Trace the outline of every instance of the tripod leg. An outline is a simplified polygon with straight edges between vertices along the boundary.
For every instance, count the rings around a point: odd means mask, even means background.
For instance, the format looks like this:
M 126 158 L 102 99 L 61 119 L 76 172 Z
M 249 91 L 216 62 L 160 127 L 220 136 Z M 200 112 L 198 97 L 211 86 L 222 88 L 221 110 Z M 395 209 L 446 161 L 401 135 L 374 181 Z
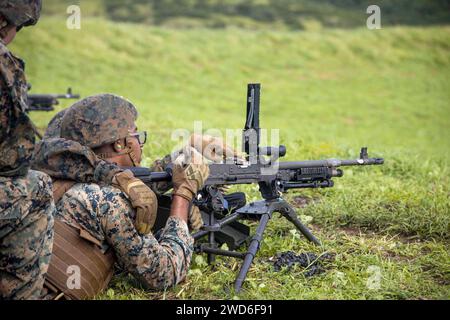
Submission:
M 270 214 L 263 214 L 261 217 L 260 222 L 256 231 L 256 234 L 253 236 L 249 246 L 242 265 L 238 275 L 236 279 L 234 288 L 236 292 L 239 292 L 245 279 L 249 269 L 256 254 L 259 249 L 260 243 L 262 239 L 263 234 L 268 223 L 270 219 Z
M 210 231 L 208 235 L 208 238 L 209 244 L 211 248 L 215 248 L 215 236 L 214 231 Z M 212 265 L 215 261 L 215 255 L 211 253 L 208 253 L 208 264 Z M 212 226 L 215 224 L 215 219 L 214 212 L 212 212 L 209 217 L 209 225 Z
M 282 212 L 281 212 L 283 216 L 285 216 L 287 220 L 294 224 L 296 227 L 307 239 L 315 244 L 320 246 L 321 244 L 318 239 L 314 236 L 308 228 L 304 225 L 302 223 L 297 216 L 296 212 L 290 207 L 288 207 Z

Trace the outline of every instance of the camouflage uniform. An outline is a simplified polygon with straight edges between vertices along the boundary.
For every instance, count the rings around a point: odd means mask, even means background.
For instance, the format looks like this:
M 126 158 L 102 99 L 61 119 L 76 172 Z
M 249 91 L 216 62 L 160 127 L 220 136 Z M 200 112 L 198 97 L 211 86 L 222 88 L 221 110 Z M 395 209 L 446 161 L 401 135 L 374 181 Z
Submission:
M 27 176 L 21 177 L 0 177 L 0 299 L 37 299 L 40 295 L 44 280 L 44 276 L 47 271 L 51 255 L 53 240 L 53 221 L 54 205 L 52 197 L 52 187 L 50 178 L 42 173 L 30 170 Z
M 0 158 L 0 176 L 23 176 L 27 174 L 31 157 L 33 152 L 35 141 L 35 136 L 34 127 L 31 121 L 26 114 L 27 106 L 27 84 L 24 72 L 25 65 L 23 61 L 13 55 L 8 49 L 4 43 L 0 39 L 0 125 L 0 148 L 2 155 Z
M 190 235 L 186 222 L 178 218 L 170 217 L 167 222 L 166 226 L 156 239 L 151 233 L 145 236 L 139 235 L 134 226 L 135 210 L 131 207 L 130 203 L 121 191 L 111 186 L 100 186 L 96 184 L 85 184 L 81 183 L 73 186 L 56 205 L 57 211 L 57 218 L 72 226 L 83 228 L 101 243 L 104 251 L 112 245 L 119 264 L 138 279 L 142 284 L 152 289 L 164 289 L 178 283 L 184 279 L 190 265 L 193 249 L 193 239 Z
M 193 238 L 190 236 L 186 221 L 173 217 L 168 219 L 166 226 L 158 235 L 158 240 L 151 234 L 143 235 L 138 233 L 134 224 L 136 217 L 136 211 L 129 199 L 123 191 L 111 185 L 108 172 L 114 172 L 115 168 L 121 170 L 115 165 L 101 160 L 91 149 L 127 136 L 130 122 L 134 122 L 137 116 L 134 107 L 122 99 L 112 95 L 100 95 L 86 98 L 76 103 L 70 108 L 58 114 L 52 119 L 45 138 L 37 148 L 34 165 L 57 179 L 67 179 L 79 182 L 70 188 L 56 205 L 56 218 L 74 227 L 83 229 L 100 242 L 104 252 L 112 246 L 119 264 L 148 287 L 154 289 L 163 289 L 176 284 L 185 278 L 191 260 L 193 248 Z M 96 121 L 83 121 L 85 117 Z M 96 123 L 109 124 L 102 127 Z M 67 111 L 72 113 L 65 117 Z M 164 162 L 160 162 L 161 170 Z M 96 112 L 100 108 L 103 112 Z
M 100 145 L 91 145 L 87 146 L 86 142 L 79 139 L 82 133 L 75 129 L 65 133 L 67 134 L 61 137 L 61 129 L 64 116 L 70 108 L 58 112 L 50 122 L 43 139 L 37 146 L 33 159 L 33 168 L 45 172 L 55 179 L 71 180 L 78 182 L 89 183 L 93 182 L 103 184 L 111 184 L 113 176 L 124 170 L 112 163 L 109 163 L 101 159 L 94 153 L 92 149 Z M 72 107 L 77 108 L 78 105 L 83 105 L 83 107 L 95 105 L 97 96 L 87 98 L 75 103 Z M 89 125 L 85 123 L 80 123 L 79 128 L 85 127 L 84 130 L 90 130 L 90 139 L 96 140 L 95 134 L 100 134 L 95 131 L 95 125 L 91 128 L 85 128 Z M 106 94 L 101 96 L 105 99 L 109 99 L 109 106 L 113 106 L 118 97 L 113 95 Z M 111 123 L 109 136 L 114 137 L 114 130 L 119 125 L 115 123 Z M 137 113 L 133 106 L 130 110 L 133 118 L 137 118 Z M 89 114 L 90 108 L 86 108 Z M 98 114 L 99 118 L 104 115 Z
M 43 139 L 60 138 L 61 132 L 61 123 L 63 116 L 64 116 L 67 109 L 63 109 L 63 110 L 57 113 L 51 120 L 48 125 L 45 133 L 43 137 Z
M 52 196 L 51 179 L 45 174 L 29 170 L 30 163 L 35 141 L 34 127 L 26 113 L 27 85 L 24 73 L 24 62 L 12 54 L 0 39 L 0 151 L 2 155 L 0 159 L 0 299 L 35 299 L 39 297 L 43 282 L 43 278 L 47 270 L 52 246 L 53 235 L 52 231 L 54 206 Z M 4 1 L 0 4 L 0 13 L 13 15 L 17 8 L 13 8 L 8 2 Z M 15 18 L 30 18 L 24 14 L 27 12 L 20 7 L 23 17 L 19 13 Z M 17 5 L 29 6 L 32 1 L 25 3 L 17 1 Z

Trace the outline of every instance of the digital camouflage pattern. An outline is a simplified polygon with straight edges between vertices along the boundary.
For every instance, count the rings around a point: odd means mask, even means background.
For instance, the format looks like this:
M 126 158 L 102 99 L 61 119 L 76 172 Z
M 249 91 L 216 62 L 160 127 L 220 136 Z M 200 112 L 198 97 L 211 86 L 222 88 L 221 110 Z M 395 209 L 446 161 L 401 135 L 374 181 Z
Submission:
M 39 299 L 52 252 L 53 236 L 53 215 L 55 210 L 52 195 L 52 184 L 50 179 L 47 175 L 40 172 L 30 170 L 25 177 L 0 177 L 0 299 Z
M 33 160 L 33 169 L 43 171 L 55 179 L 72 180 L 78 182 L 90 183 L 111 184 L 113 176 L 124 170 L 114 164 L 109 163 L 99 158 L 92 149 L 101 145 L 113 142 L 128 135 L 128 130 L 133 124 L 138 115 L 135 107 L 129 102 L 120 97 L 109 94 L 104 94 L 86 98 L 77 102 L 69 108 L 57 113 L 51 121 L 42 141 L 37 145 Z
M 20 28 L 22 27 L 29 26 L 36 24 L 39 19 L 41 10 L 42 4 L 41 0 L 0 0 L 0 12 L 6 19 L 10 23 Z
M 72 108 L 84 108 L 91 103 L 76 103 L 70 108 L 57 114 L 51 122 L 44 139 L 38 146 L 35 156 L 35 166 L 48 173 L 56 179 L 67 179 L 82 182 L 95 182 L 100 183 L 79 183 L 66 192 L 57 205 L 57 217 L 70 225 L 84 229 L 100 242 L 105 251 L 111 244 L 121 265 L 150 288 L 161 289 L 177 283 L 185 277 L 191 259 L 193 242 L 185 222 L 176 218 L 169 219 L 166 227 L 157 241 L 153 235 L 142 236 L 137 231 L 134 224 L 137 214 L 125 194 L 112 186 L 98 185 L 103 182 L 109 183 L 106 178 L 114 175 L 116 166 L 99 159 L 90 148 L 72 140 L 63 138 L 79 139 L 92 146 L 104 138 L 98 128 L 102 128 L 107 116 L 114 117 L 121 112 L 107 113 L 111 106 L 104 106 L 96 112 L 104 112 L 100 118 L 96 113 L 74 112 Z M 108 132 L 126 124 L 126 128 L 131 128 L 137 115 L 132 112 L 126 121 L 109 121 Z M 67 115 L 72 121 L 66 121 L 65 131 L 69 127 L 79 131 L 64 134 L 62 126 Z M 78 126 L 85 126 L 90 129 L 82 131 L 71 126 L 74 119 Z M 128 129 L 118 134 L 117 139 L 128 135 Z M 94 142 L 90 141 L 89 131 L 93 129 Z M 113 104 L 115 99 L 112 95 L 108 95 Z M 86 119 L 86 115 L 95 119 Z M 87 126 L 87 121 L 93 126 Z
M 0 151 L 2 155 L 0 159 L 0 299 L 37 299 L 42 289 L 44 277 L 47 270 L 51 252 L 53 236 L 52 232 L 54 204 L 52 198 L 52 191 L 51 180 L 47 175 L 29 170 L 35 139 L 34 126 L 26 114 L 27 106 L 27 84 L 24 72 L 25 66 L 24 62 L 12 54 L 0 39 Z M 2 6 L 6 5 L 7 1 L 1 1 Z M 2 7 L 0 12 L 5 13 Z
M 33 160 L 32 168 L 46 173 L 54 179 L 71 180 L 78 182 L 93 182 L 107 184 L 111 184 L 114 175 L 124 170 L 112 163 L 109 163 L 101 159 L 89 148 L 77 142 L 60 138 L 47 138 L 39 142 L 36 148 Z
M 134 127 L 138 114 L 136 109 L 133 104 L 121 97 L 110 94 L 102 94 L 89 97 L 78 101 L 67 110 L 61 121 L 61 138 L 76 141 L 83 145 L 93 149 L 105 145 L 112 143 L 119 139 L 127 137 Z
M 59 111 L 51 120 L 48 125 L 44 135 L 42 139 L 59 138 L 61 137 L 61 123 L 67 109 L 62 109 L 64 110 Z
M 155 193 L 141 181 L 135 178 L 130 171 L 124 171 L 113 164 L 103 161 L 106 155 L 98 155 L 92 148 L 101 146 L 129 136 L 131 131 L 134 131 L 137 112 L 134 106 L 128 101 L 118 96 L 107 94 L 101 94 L 83 99 L 64 111 L 58 113 L 52 120 L 46 133 L 46 137 L 38 146 L 35 158 L 35 167 L 51 175 L 56 180 L 69 180 L 77 182 L 95 182 L 115 185 L 125 192 L 132 205 L 137 211 L 137 217 L 135 221 L 135 227 L 142 235 L 150 232 L 156 218 L 157 206 L 157 201 Z M 132 150 L 128 148 L 125 152 L 129 154 L 131 159 L 136 159 Z M 56 186 L 55 192 L 65 192 Z M 60 138 L 48 138 L 52 136 L 60 136 Z
M 64 109 L 56 114 L 51 120 L 45 133 L 43 140 L 38 143 L 35 152 L 32 165 L 33 169 L 42 171 L 50 175 L 53 179 L 72 180 L 78 182 L 91 182 L 107 184 L 111 184 L 113 176 L 123 170 L 116 165 L 105 161 L 101 159 L 89 148 L 77 142 L 61 138 L 61 123 L 65 114 L 68 109 Z
M 35 139 L 34 127 L 31 121 L 26 114 L 27 104 L 27 84 L 24 72 L 25 65 L 23 61 L 13 55 L 0 39 L 0 151 L 2 155 L 0 158 L 0 176 L 25 176 L 29 168 L 34 147 Z
M 156 239 L 151 233 L 144 236 L 139 235 L 134 226 L 134 221 L 136 213 L 124 194 L 118 189 L 111 186 L 100 186 L 96 184 L 75 184 L 56 205 L 57 217 L 69 225 L 82 228 L 101 243 L 105 252 L 111 245 L 121 266 L 133 275 L 148 288 L 161 290 L 177 284 L 185 278 L 191 262 L 193 247 L 193 239 L 190 235 L 187 225 L 182 219 L 170 217 L 165 227 Z

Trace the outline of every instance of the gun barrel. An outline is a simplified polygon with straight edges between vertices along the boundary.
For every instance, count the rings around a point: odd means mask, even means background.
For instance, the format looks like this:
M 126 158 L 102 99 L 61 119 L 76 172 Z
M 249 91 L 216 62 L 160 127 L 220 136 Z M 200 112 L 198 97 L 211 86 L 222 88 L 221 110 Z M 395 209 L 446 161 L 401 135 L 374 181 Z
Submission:
M 370 165 L 381 165 L 385 162 L 383 158 L 369 158 L 365 159 L 343 160 L 336 159 L 318 160 L 299 161 L 291 162 L 279 162 L 279 169 L 297 169 L 301 168 L 322 167 L 336 167 L 347 166 Z
M 65 94 L 60 94 L 54 95 L 53 94 L 54 98 L 59 99 L 79 99 L 80 97 L 80 95 L 78 94 L 67 93 Z

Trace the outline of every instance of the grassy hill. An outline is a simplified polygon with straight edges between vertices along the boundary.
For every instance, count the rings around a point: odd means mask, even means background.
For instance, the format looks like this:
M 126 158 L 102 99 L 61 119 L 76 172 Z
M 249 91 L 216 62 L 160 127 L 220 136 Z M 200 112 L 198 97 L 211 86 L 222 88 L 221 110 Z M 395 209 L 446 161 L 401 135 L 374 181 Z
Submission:
M 237 27 L 249 29 L 286 29 L 295 30 L 327 27 L 352 28 L 365 26 L 367 17 L 366 10 L 373 2 L 368 0 L 222 0 L 45 0 L 43 14 L 48 15 L 64 16 L 69 5 L 80 5 L 83 16 L 99 16 L 116 21 L 142 23 L 173 28 L 210 28 L 217 29 L 231 27 Z M 414 25 L 418 26 L 450 23 L 450 0 L 379 0 L 375 3 L 381 8 L 383 25 Z
M 372 31 L 364 29 L 305 32 L 222 30 L 175 30 L 137 25 L 114 23 L 99 19 L 84 19 L 81 30 L 68 31 L 63 19 L 45 17 L 36 28 L 22 31 L 12 49 L 27 61 L 27 71 L 34 93 L 64 92 L 68 85 L 83 96 L 104 92 L 120 94 L 134 102 L 140 110 L 139 127 L 148 131 L 151 139 L 144 151 L 149 160 L 167 154 L 176 143 L 170 139 L 172 130 L 180 128 L 192 129 L 194 120 L 203 120 L 203 128 L 240 129 L 244 126 L 246 83 L 260 81 L 263 85 L 261 122 L 264 128 L 280 129 L 281 142 L 288 147 L 288 160 L 336 157 L 356 157 L 361 146 L 368 146 L 372 155 L 386 157 L 385 167 L 347 170 L 334 189 L 291 193 L 288 197 L 294 204 L 301 196 L 313 201 L 299 212 L 323 241 L 324 248 L 313 248 L 291 230 L 292 226 L 275 217 L 267 233 L 257 265 L 250 272 L 243 298 L 450 298 L 449 258 L 450 222 L 449 184 L 450 128 L 450 27 L 398 27 Z M 231 260 L 220 259 L 214 272 L 205 265 L 201 256 L 197 256 L 188 281 L 163 294 L 147 293 L 137 288 L 127 275 L 116 277 L 113 285 L 101 298 L 233 298 L 226 288 L 232 283 L 237 265 Z M 311 278 L 304 277 L 301 268 L 275 273 L 267 260 L 277 252 L 286 250 L 336 253 L 336 258 L 325 274 Z M 370 275 L 369 267 L 376 265 L 383 271 L 381 289 L 367 290 L 366 280 Z M 35 113 L 31 116 L 40 128 L 44 127 L 53 114 Z M 257 197 L 256 189 L 247 187 L 251 199 Z

